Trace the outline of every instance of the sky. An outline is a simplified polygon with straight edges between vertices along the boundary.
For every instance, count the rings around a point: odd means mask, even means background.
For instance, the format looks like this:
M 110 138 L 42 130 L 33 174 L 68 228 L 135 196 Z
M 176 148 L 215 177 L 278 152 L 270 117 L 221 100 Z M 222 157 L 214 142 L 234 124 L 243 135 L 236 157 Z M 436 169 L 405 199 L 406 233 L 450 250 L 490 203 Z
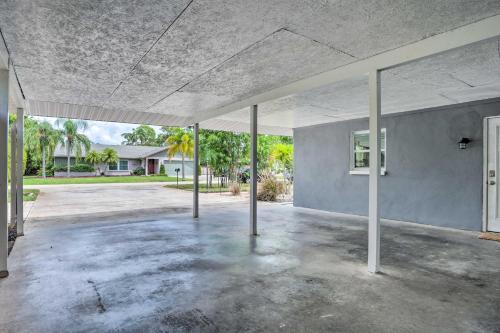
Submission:
M 114 144 L 119 145 L 123 140 L 121 134 L 123 133 L 130 132 L 139 125 L 133 124 L 107 122 L 91 121 L 87 121 L 88 125 L 88 129 L 84 132 L 87 136 L 93 143 L 110 144 Z M 54 125 L 56 118 L 50 117 L 34 117 L 34 118 L 42 121 L 45 120 Z M 158 126 L 151 126 L 159 133 L 160 127 Z

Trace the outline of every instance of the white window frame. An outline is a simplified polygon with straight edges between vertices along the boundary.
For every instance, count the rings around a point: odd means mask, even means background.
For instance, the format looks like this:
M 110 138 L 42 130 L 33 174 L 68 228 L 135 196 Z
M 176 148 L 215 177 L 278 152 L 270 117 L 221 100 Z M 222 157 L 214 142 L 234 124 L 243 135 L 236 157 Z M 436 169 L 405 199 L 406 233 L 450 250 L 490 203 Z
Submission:
M 350 137 L 349 154 L 350 158 L 350 165 L 349 174 L 354 175 L 369 175 L 369 167 L 355 167 L 355 153 L 356 153 L 354 145 L 354 139 L 355 135 L 365 134 L 369 134 L 370 130 L 360 130 L 358 131 L 352 131 Z M 381 151 L 385 152 L 385 164 L 383 168 L 381 168 L 381 175 L 386 175 L 387 159 L 387 151 L 386 147 L 387 143 L 387 135 L 386 128 L 382 128 L 380 133 L 384 133 L 385 138 L 383 146 L 381 144 Z M 368 150 L 364 150 L 364 152 L 369 152 L 369 148 Z
M 113 171 L 111 172 L 118 171 L 130 171 L 130 161 L 127 159 L 119 159 L 117 163 L 116 164 L 116 168 L 117 169 L 113 170 L 110 168 L 111 164 L 112 163 L 108 163 L 108 171 Z M 127 169 L 121 169 L 120 166 L 120 162 L 122 161 L 126 161 L 127 163 Z
M 118 163 L 118 167 L 119 171 L 129 171 L 130 169 L 130 161 L 127 159 L 120 159 Z M 122 161 L 126 161 L 127 163 L 127 168 L 125 169 L 121 169 L 121 163 Z

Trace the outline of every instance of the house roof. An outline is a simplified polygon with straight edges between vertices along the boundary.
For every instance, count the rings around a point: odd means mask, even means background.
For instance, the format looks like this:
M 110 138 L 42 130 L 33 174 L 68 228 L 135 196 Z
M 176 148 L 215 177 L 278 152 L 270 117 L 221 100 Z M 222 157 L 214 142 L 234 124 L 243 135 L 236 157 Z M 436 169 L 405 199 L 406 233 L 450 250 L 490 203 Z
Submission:
M 114 145 L 96 144 L 92 144 L 90 151 L 94 150 L 99 152 L 104 150 L 106 148 L 111 148 L 117 151 L 119 158 L 140 159 L 156 154 L 160 152 L 165 151 L 166 155 L 166 147 L 139 146 L 125 145 Z M 59 145 L 55 150 L 54 157 L 67 157 L 65 148 Z M 73 157 L 76 155 L 72 152 L 71 156 Z M 85 151 L 82 157 L 85 157 Z

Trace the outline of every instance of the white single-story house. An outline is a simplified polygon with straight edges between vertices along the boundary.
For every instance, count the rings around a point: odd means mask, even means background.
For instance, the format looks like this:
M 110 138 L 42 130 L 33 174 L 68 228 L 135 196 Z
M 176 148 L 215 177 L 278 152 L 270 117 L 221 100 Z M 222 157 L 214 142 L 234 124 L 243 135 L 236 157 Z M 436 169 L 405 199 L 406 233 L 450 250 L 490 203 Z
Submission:
M 107 148 L 112 148 L 117 152 L 119 159 L 118 163 L 112 163 L 100 165 L 95 165 L 96 173 L 100 172 L 110 176 L 117 175 L 131 175 L 136 169 L 144 168 L 146 175 L 159 174 L 160 170 L 160 165 L 164 164 L 166 174 L 172 176 L 176 174 L 175 169 L 182 167 L 182 156 L 179 154 L 169 159 L 167 155 L 167 147 L 138 146 L 126 145 L 116 145 L 92 144 L 89 151 L 95 151 L 100 152 Z M 58 166 L 67 164 L 67 157 L 66 148 L 59 146 L 55 149 L 54 156 L 54 165 Z M 184 162 L 185 174 L 187 177 L 191 177 L 193 173 L 193 165 L 192 160 L 186 157 Z M 75 165 L 76 159 L 74 151 L 71 155 L 70 163 Z M 81 162 L 85 161 L 86 151 L 81 155 Z

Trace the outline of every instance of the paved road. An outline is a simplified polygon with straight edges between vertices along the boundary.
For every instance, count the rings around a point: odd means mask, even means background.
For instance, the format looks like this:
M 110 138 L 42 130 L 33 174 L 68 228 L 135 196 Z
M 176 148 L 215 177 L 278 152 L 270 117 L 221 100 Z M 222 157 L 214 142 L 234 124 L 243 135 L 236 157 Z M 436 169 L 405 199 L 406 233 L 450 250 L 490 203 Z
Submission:
M 112 217 L 127 217 L 132 218 L 136 215 L 141 217 L 158 214 L 163 215 L 170 212 L 188 212 L 192 206 L 192 192 L 164 187 L 166 183 L 134 183 L 132 184 L 90 184 L 37 186 L 41 191 L 30 214 L 30 220 L 48 220 L 55 221 L 59 219 L 79 219 L 92 216 L 101 218 Z M 227 193 L 222 194 L 214 193 L 200 193 L 200 205 L 229 204 L 248 200 L 248 193 L 240 196 L 233 196 Z

